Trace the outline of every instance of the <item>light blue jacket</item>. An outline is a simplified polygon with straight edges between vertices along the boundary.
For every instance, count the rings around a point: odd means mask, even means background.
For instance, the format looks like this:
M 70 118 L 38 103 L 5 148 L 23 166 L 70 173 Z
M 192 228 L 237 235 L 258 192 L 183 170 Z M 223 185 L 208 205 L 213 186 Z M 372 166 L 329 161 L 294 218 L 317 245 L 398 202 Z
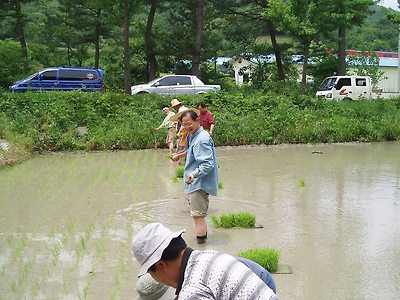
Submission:
M 188 146 L 187 150 L 184 177 L 185 184 L 184 187 L 185 192 L 190 193 L 200 189 L 213 196 L 217 195 L 218 185 L 218 167 L 213 140 L 207 131 L 206 132 L 201 126 L 197 131 L 187 137 L 188 141 Z M 191 172 L 194 176 L 194 180 L 191 185 L 186 184 L 186 180 Z

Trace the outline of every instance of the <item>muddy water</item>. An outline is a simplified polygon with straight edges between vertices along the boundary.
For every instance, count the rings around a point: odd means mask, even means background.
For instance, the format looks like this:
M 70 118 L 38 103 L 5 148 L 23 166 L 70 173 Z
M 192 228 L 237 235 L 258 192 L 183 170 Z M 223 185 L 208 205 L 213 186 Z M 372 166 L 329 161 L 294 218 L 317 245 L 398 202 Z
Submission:
M 210 236 L 207 245 L 199 247 L 195 243 L 194 230 L 181 184 L 172 182 L 175 167 L 165 156 L 166 152 L 153 150 L 107 153 L 46 155 L 0 171 L 0 299 L 133 299 L 136 295 L 135 286 L 138 263 L 132 261 L 129 248 L 132 235 L 146 222 L 159 221 L 173 229 L 186 228 L 184 236 L 189 244 L 195 248 L 212 248 L 232 254 L 251 247 L 272 247 L 280 250 L 282 270 L 292 274 L 274 274 L 280 299 L 400 299 L 400 143 L 380 143 L 378 144 L 303 145 L 268 147 L 221 148 L 218 151 L 222 188 L 218 196 L 211 200 L 210 214 L 218 215 L 230 212 L 248 211 L 255 214 L 263 229 L 214 229 L 209 221 Z

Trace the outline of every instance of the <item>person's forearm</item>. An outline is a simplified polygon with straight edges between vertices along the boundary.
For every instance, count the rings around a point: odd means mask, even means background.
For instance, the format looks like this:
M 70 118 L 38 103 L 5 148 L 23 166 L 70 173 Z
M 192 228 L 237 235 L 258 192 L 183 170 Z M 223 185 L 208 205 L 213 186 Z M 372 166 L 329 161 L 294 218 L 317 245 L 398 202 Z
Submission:
M 187 156 L 186 155 L 186 150 L 184 150 L 182 151 L 177 153 L 173 155 L 171 159 L 174 161 L 177 161 L 183 157 Z
M 212 134 L 214 129 L 214 124 L 211 124 L 209 133 Z

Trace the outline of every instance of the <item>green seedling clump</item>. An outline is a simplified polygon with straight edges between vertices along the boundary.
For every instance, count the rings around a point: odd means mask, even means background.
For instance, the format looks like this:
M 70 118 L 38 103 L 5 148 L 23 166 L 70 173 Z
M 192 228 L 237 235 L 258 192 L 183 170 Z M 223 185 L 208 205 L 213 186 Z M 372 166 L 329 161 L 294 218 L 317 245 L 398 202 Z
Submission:
M 305 180 L 304 179 L 300 179 L 299 184 L 302 188 L 303 187 L 305 186 Z
M 182 166 L 178 167 L 175 170 L 175 177 L 178 178 L 183 178 L 184 172 L 184 167 Z
M 269 271 L 269 272 L 274 273 L 278 270 L 278 264 L 280 256 L 280 254 L 278 250 L 271 248 L 251 248 L 253 249 L 248 249 L 240 252 L 236 254 L 236 256 L 243 257 L 251 260 L 257 263 Z
M 231 228 L 235 227 L 246 228 L 251 228 L 255 227 L 256 218 L 255 215 L 253 215 L 247 212 L 241 212 L 239 213 L 224 214 L 219 217 L 219 218 L 215 216 L 211 216 L 211 221 L 212 219 L 213 225 L 217 228 Z
M 218 184 L 218 189 L 223 189 L 223 184 L 220 180 Z

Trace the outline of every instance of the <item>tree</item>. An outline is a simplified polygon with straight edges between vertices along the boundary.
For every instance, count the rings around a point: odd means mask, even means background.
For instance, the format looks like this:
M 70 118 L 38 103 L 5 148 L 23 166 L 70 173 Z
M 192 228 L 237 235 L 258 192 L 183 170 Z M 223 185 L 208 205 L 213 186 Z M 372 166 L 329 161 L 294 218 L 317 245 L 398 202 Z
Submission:
M 357 25 L 361 25 L 366 16 L 371 13 L 370 8 L 376 1 L 372 0 L 338 0 L 334 1 L 330 1 L 326 7 L 327 11 L 331 12 L 330 20 L 332 21 L 331 24 L 337 28 L 338 32 L 338 56 L 339 62 L 338 71 L 338 75 L 345 75 L 346 71 L 346 64 L 345 60 L 346 56 L 346 30 L 352 26 Z M 326 24 L 327 27 L 330 26 Z
M 324 13 L 323 1 L 307 0 L 269 0 L 269 9 L 265 10 L 265 14 L 283 29 L 300 42 L 303 56 L 303 64 L 302 77 L 301 92 L 305 94 L 307 72 L 310 48 L 311 43 L 319 38 L 323 25 L 328 17 Z
M 124 20 L 122 29 L 123 33 L 124 56 L 124 89 L 126 94 L 130 94 L 131 83 L 130 60 L 129 34 L 131 7 L 129 1 L 130 0 L 124 0 L 123 2 Z
M 202 39 L 203 32 L 204 18 L 204 0 L 196 0 L 196 14 L 195 12 L 196 17 L 195 34 L 195 39 L 193 52 L 192 59 L 192 74 L 198 76 L 199 78 L 200 72 L 201 53 Z
M 25 73 L 29 73 L 28 53 L 25 35 L 25 28 L 26 20 L 25 16 L 22 11 L 22 3 L 30 1 L 14 0 L 5 0 L 0 2 L 0 12 L 1 10 L 0 16 L 4 17 L 8 16 L 13 19 L 13 37 L 19 41 L 23 67 Z
M 21 48 L 21 52 L 23 60 L 24 71 L 27 73 L 29 71 L 28 58 L 28 54 L 27 49 L 24 32 L 24 23 L 23 16 L 21 10 L 21 2 L 18 0 L 14 0 L 15 12 L 15 20 L 16 18 L 15 30 L 17 37 L 18 37 Z
M 156 78 L 157 67 L 157 63 L 156 56 L 153 43 L 153 33 L 152 31 L 154 20 L 155 15 L 158 4 L 158 0 L 150 0 L 150 5 L 151 5 L 147 20 L 146 28 L 145 33 L 145 48 L 148 64 L 148 81 L 150 81 Z
M 244 17 L 246 23 L 254 27 L 255 23 L 259 23 L 261 22 L 268 32 L 270 37 L 273 52 L 275 55 L 275 62 L 277 67 L 278 79 L 281 80 L 285 79 L 285 74 L 283 64 L 282 49 L 280 45 L 278 45 L 276 37 L 277 33 L 273 20 L 266 14 L 264 12 L 269 9 L 270 4 L 270 0 L 240 0 L 233 2 L 229 0 L 208 0 L 220 9 L 223 14 L 233 15 L 237 18 L 239 16 Z M 242 26 L 244 25 L 236 20 L 234 22 Z M 257 35 L 253 38 L 255 39 L 261 35 L 259 31 Z M 251 31 L 247 31 L 248 36 Z
M 20 54 L 20 46 L 17 42 L 10 39 L 0 40 L 0 86 L 6 88 L 13 82 L 20 78 L 21 74 L 25 73 L 23 69 L 23 65 L 22 58 Z

